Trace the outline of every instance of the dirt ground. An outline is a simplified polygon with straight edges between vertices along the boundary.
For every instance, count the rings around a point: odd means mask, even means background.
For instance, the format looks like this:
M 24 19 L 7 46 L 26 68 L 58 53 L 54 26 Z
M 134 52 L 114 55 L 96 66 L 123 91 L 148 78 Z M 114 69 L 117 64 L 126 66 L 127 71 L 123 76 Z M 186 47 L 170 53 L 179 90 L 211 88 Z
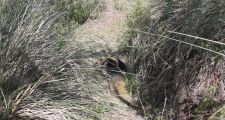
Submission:
M 114 52 L 116 51 L 121 42 L 121 38 L 126 29 L 126 23 L 127 15 L 131 12 L 132 8 L 135 4 L 135 1 L 125 0 L 106 0 L 106 10 L 100 14 L 99 18 L 93 20 L 93 19 L 88 20 L 84 25 L 80 26 L 80 28 L 76 29 L 75 34 L 75 39 L 80 41 L 81 42 L 85 42 L 86 48 L 87 49 L 92 49 L 89 51 L 92 51 L 98 53 L 105 52 L 104 56 L 110 56 L 106 53 Z M 102 118 L 113 120 L 140 120 L 144 119 L 140 116 L 136 114 L 136 111 L 126 105 L 117 98 L 111 95 L 109 91 L 105 91 L 104 96 L 117 106 L 113 108 L 114 110 L 110 112 L 106 113 L 103 114 Z M 99 56 L 95 56 L 93 57 L 97 57 Z M 76 44 L 76 42 L 73 43 Z

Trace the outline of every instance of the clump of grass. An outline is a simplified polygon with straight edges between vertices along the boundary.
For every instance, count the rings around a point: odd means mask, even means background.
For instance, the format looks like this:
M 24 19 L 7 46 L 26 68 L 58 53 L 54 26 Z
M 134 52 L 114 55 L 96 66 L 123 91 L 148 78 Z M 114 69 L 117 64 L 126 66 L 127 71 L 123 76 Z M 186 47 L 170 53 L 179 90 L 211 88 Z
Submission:
M 129 93 L 129 95 L 133 96 L 135 92 L 137 89 L 137 84 L 135 80 L 133 79 L 135 79 L 134 76 L 127 74 L 124 75 L 124 80 L 127 87 L 127 89 Z
M 59 61 L 63 64 L 64 57 L 63 50 L 57 52 L 55 49 L 59 42 L 63 37 L 55 30 L 56 26 L 60 24 L 60 19 L 63 19 L 59 16 L 65 15 L 61 12 L 55 11 L 55 5 L 50 3 L 46 3 L 44 0 L 38 1 L 33 0 L 29 1 L 19 0 L 7 0 L 1 1 L 0 10 L 0 88 L 1 92 L 0 97 L 0 119 L 8 119 L 13 118 L 13 114 L 17 111 L 21 102 L 25 99 L 36 89 L 40 82 L 38 81 L 43 81 L 43 77 L 47 80 L 51 79 L 57 72 L 59 68 Z M 59 45 L 60 49 L 64 49 L 62 45 Z M 50 77 L 45 77 L 46 74 Z
M 68 22 L 74 23 L 81 24 L 85 23 L 89 18 L 97 18 L 98 14 L 99 13 L 105 9 L 105 3 L 99 0 L 79 0 L 75 1 L 65 0 L 63 1 L 57 1 L 57 7 L 56 7 L 58 11 L 67 11 L 65 16 L 65 20 Z
M 84 8 L 82 7 L 82 3 L 78 2 L 80 3 L 76 3 L 76 5 L 72 6 L 72 7 L 69 12 L 69 20 L 73 20 L 79 23 L 79 24 L 83 23 L 87 20 L 90 15 L 91 10 L 89 10 L 90 8 L 89 9 L 88 7 L 88 11 L 87 8 Z
M 135 1 L 135 3 L 133 7 L 133 11 L 128 15 L 127 26 L 133 29 L 139 29 L 139 22 L 141 16 L 142 18 L 142 15 L 144 11 L 144 10 L 143 6 L 142 6 L 140 1 Z M 130 44 L 131 41 L 130 40 L 138 34 L 135 31 L 128 29 L 124 35 L 123 34 L 123 39 L 124 39 L 121 44 L 121 46 L 119 46 L 120 52 L 125 52 L 129 51 L 132 46 L 130 46 L 131 42 Z
M 129 61 L 132 65 L 133 71 L 131 72 L 138 74 L 140 86 L 139 85 L 140 95 L 142 100 L 146 106 L 150 105 L 156 108 L 163 109 L 165 98 L 168 98 L 168 106 L 171 112 L 177 112 L 176 117 L 178 118 L 187 117 L 194 114 L 193 110 L 186 111 L 182 110 L 187 103 L 189 105 L 193 102 L 192 106 L 194 110 L 194 105 L 200 99 L 194 100 L 193 96 L 197 97 L 199 93 L 206 93 L 206 89 L 197 87 L 197 86 L 208 83 L 210 81 L 205 81 L 200 78 L 203 68 L 207 66 L 209 71 L 214 72 L 214 68 L 224 55 L 224 46 L 223 44 L 225 36 L 224 21 L 225 17 L 224 12 L 225 4 L 223 0 L 215 1 L 211 0 L 207 1 L 202 0 L 198 1 L 187 0 L 183 1 L 156 1 L 152 0 L 149 9 L 139 12 L 137 10 L 133 13 L 137 12 L 136 19 L 131 19 L 128 25 L 130 28 L 127 34 L 128 34 L 127 46 L 129 49 Z M 213 64 L 213 66 L 208 66 L 208 64 Z M 211 74 L 207 74 L 206 76 L 211 76 Z M 169 116 L 164 116 L 169 119 Z M 192 91 L 199 91 L 193 93 Z M 194 80 L 199 80 L 198 82 Z M 206 101 L 213 100 L 211 99 Z
M 203 98 L 203 99 L 200 104 L 199 104 L 197 108 L 195 108 L 195 112 L 201 113 L 199 112 L 204 112 L 207 108 L 208 107 L 212 104 L 214 96 L 215 96 L 216 90 L 216 86 L 214 85 L 210 85 L 208 88 L 207 93 Z
M 83 22 L 93 15 L 91 12 L 100 10 L 97 8 L 101 6 L 100 1 L 80 1 L 80 7 L 78 7 L 78 11 L 74 12 L 75 7 L 79 2 L 75 1 L 50 1 L 42 0 L 38 1 L 34 0 L 6 0 L 4 1 L 0 1 L 0 91 L 0 119 L 17 119 L 18 111 L 23 111 L 23 108 L 29 108 L 32 113 L 32 108 L 38 111 L 52 107 L 60 106 L 60 110 L 64 107 L 72 110 L 66 113 L 69 117 L 77 119 L 80 118 L 90 118 L 95 117 L 99 118 L 98 114 L 108 110 L 94 109 L 92 111 L 91 107 L 95 102 L 92 97 L 95 88 L 91 90 L 87 87 L 96 87 L 96 86 L 84 84 L 84 81 L 91 84 L 96 82 L 94 78 L 90 77 L 91 72 L 81 67 L 87 67 L 88 63 L 85 63 L 84 59 L 81 63 L 79 60 L 75 60 L 76 58 L 81 59 L 83 54 L 83 49 L 78 42 L 74 48 L 68 48 L 68 39 L 74 34 L 69 34 L 75 25 L 71 23 Z M 38 104 L 32 102 L 41 102 L 44 98 L 52 101 L 45 101 L 43 106 L 38 106 Z M 90 12 L 84 16 L 83 16 L 81 10 Z M 74 13 L 75 18 L 69 16 L 71 11 Z M 71 95 L 69 101 L 65 93 Z M 81 3 L 85 3 L 89 7 L 85 7 Z M 72 115 L 70 113 L 74 111 L 76 112 Z M 63 3 L 61 5 L 57 4 L 61 2 Z M 37 117 L 35 116 L 27 116 L 30 117 Z M 53 99 L 54 105 L 52 102 Z
M 117 10 L 123 10 L 123 6 L 121 1 L 117 0 L 113 0 L 114 4 L 114 8 Z

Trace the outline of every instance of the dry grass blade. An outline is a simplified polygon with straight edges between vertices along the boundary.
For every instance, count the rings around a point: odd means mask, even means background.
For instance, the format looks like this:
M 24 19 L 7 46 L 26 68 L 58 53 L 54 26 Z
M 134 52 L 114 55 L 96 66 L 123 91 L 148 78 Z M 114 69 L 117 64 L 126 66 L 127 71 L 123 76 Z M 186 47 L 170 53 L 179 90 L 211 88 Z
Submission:
M 212 43 L 220 44 L 221 45 L 225 45 L 225 43 L 224 43 L 217 41 L 212 40 L 200 37 L 187 34 L 183 33 L 181 33 L 173 31 L 169 31 L 167 32 L 172 33 L 185 36 L 191 37 L 195 39 L 198 39 L 206 41 Z
M 198 48 L 205 50 L 209 52 L 211 52 L 219 55 L 223 57 L 225 57 L 225 54 L 218 52 L 208 48 L 193 44 L 194 43 L 189 43 L 184 41 L 172 38 L 158 34 L 156 34 L 148 32 L 143 31 L 130 28 L 130 30 L 135 31 L 141 33 L 147 34 L 159 37 L 169 39 L 167 40 L 172 40 L 178 42 L 188 45 Z M 219 44 L 223 44 L 225 43 L 217 42 L 218 44 L 221 43 Z
M 16 97 L 16 98 L 12 104 L 12 106 L 11 113 L 15 113 L 15 112 L 19 105 L 22 101 L 23 99 L 24 101 L 25 97 L 28 97 L 27 93 L 31 87 L 31 84 L 29 85 L 28 86 L 25 90 L 21 90 L 21 92 L 19 92 L 19 93 Z
M 5 107 L 8 108 L 8 107 L 5 96 L 3 92 L 2 88 L 0 88 L 1 94 L 2 95 Z
M 216 115 L 220 113 L 223 114 L 225 114 L 224 112 L 225 108 L 225 106 L 223 106 L 223 107 L 219 109 L 211 115 L 208 119 L 209 120 L 215 120 L 216 119 Z M 222 117 L 221 119 L 223 119 Z
M 13 104 L 12 102 L 12 109 L 11 113 L 15 113 L 15 112 L 19 106 L 21 102 L 31 95 L 41 83 L 42 82 L 48 79 L 49 78 L 49 74 L 45 74 L 47 75 L 43 75 L 37 82 L 27 85 L 26 88 L 22 89 L 16 97 L 16 99 L 15 99 Z

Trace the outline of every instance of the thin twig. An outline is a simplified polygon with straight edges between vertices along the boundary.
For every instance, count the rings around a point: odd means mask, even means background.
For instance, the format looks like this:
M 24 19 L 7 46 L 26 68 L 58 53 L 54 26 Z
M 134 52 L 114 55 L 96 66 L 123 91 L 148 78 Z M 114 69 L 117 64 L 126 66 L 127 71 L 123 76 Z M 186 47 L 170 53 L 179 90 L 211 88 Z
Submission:
M 163 117 L 166 105 L 167 99 L 167 97 L 165 97 L 164 104 L 161 117 L 161 120 L 163 120 Z
M 146 113 L 145 108 L 142 102 L 140 95 L 139 88 L 137 93 L 138 97 L 138 98 L 140 102 L 142 109 L 144 113 L 144 118 L 146 118 Z

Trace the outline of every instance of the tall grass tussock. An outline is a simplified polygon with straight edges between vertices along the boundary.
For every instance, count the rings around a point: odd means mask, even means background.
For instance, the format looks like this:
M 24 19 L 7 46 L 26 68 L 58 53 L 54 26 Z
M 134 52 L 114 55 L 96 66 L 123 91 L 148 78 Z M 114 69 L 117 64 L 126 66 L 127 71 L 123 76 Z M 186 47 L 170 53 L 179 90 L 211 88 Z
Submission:
M 150 0 L 148 9 L 140 10 L 135 16 L 131 16 L 128 23 L 129 29 L 127 33 L 127 49 L 129 49 L 129 58 L 128 62 L 131 63 L 132 72 L 138 75 L 137 84 L 138 82 L 137 90 L 139 91 L 140 97 L 146 109 L 151 106 L 154 111 L 154 118 L 173 119 L 208 119 L 217 109 L 221 107 L 224 95 L 223 87 L 225 84 L 223 80 L 224 76 L 221 74 L 224 70 L 224 58 L 225 18 L 225 2 L 222 0 L 200 0 L 196 1 L 192 0 L 168 0 L 158 0 L 160 1 Z M 219 113 L 213 117 L 220 117 L 224 115 L 224 113 Z M 146 116 L 151 116 L 149 112 L 146 111 Z M 141 9 L 140 8 L 135 10 L 136 12 Z
M 37 87 L 45 81 L 62 78 L 66 79 L 70 76 L 74 76 L 72 67 L 68 67 L 68 61 L 71 60 L 68 50 L 66 49 L 67 41 L 70 35 L 70 29 L 71 23 L 84 23 L 90 15 L 91 11 L 98 5 L 98 1 L 92 2 L 86 2 L 89 4 L 84 7 L 80 5 L 82 1 L 72 3 L 66 0 L 62 1 L 50 0 L 4 0 L 0 2 L 0 119 L 13 119 L 17 110 L 21 108 L 23 101 L 37 89 Z

